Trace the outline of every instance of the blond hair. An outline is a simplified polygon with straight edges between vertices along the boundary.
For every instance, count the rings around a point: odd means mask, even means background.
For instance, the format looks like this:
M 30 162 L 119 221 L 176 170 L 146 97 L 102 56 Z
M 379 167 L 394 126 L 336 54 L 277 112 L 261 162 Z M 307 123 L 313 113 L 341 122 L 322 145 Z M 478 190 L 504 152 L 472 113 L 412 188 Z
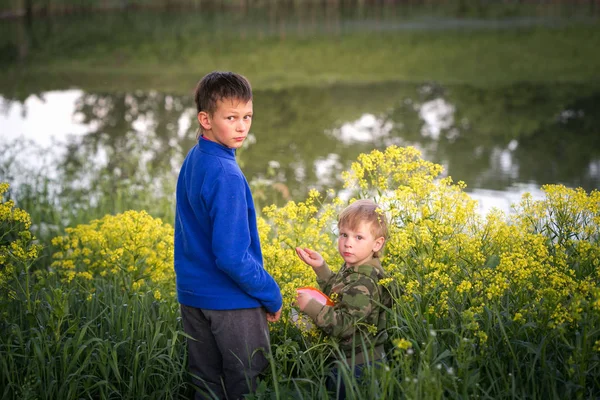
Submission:
M 370 233 L 376 238 L 383 237 L 385 241 L 387 240 L 388 230 L 386 217 L 382 209 L 372 200 L 363 199 L 355 201 L 343 210 L 338 217 L 338 228 L 346 227 L 349 229 L 355 230 L 361 222 L 370 223 Z M 383 245 L 380 250 L 374 253 L 372 257 L 381 258 L 383 251 Z

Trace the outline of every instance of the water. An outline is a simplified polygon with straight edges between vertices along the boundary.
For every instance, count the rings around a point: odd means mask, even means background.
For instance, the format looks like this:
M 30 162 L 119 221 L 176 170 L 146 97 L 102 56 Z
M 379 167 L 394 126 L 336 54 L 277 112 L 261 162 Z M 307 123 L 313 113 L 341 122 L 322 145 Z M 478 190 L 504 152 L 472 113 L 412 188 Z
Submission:
M 541 198 L 541 184 L 559 184 L 591 190 L 600 187 L 600 85 L 596 82 L 563 82 L 548 80 L 483 85 L 464 82 L 442 84 L 430 81 L 371 80 L 320 85 L 255 86 L 254 97 L 255 117 L 248 142 L 238 153 L 238 160 L 253 187 L 258 206 L 302 199 L 310 188 L 341 190 L 341 174 L 359 154 L 391 145 L 414 146 L 421 150 L 424 158 L 445 166 L 444 174 L 466 182 L 469 194 L 479 201 L 482 213 L 495 206 L 506 211 L 525 191 Z M 108 195 L 106 181 L 135 185 L 154 185 L 158 182 L 174 182 L 182 159 L 194 143 L 197 126 L 191 92 L 178 87 L 154 89 L 146 80 L 136 88 L 134 83 L 123 84 L 123 88 L 103 90 L 96 85 L 69 85 L 27 81 L 16 90 L 14 81 L 0 86 L 0 178 L 18 187 L 40 174 L 52 179 L 54 192 L 103 191 L 94 196 Z M 424 30 L 438 36 L 457 26 L 470 29 L 499 29 L 498 35 L 524 26 L 561 24 L 557 17 L 520 16 L 498 20 L 433 16 L 408 19 L 397 10 L 390 15 L 380 12 L 357 14 L 310 12 L 285 18 L 267 14 L 265 19 L 245 17 L 227 34 L 239 41 L 275 36 L 284 44 L 292 37 L 326 37 L 352 31 L 358 41 L 376 31 Z M 169 38 L 178 37 L 177 29 L 189 29 L 190 16 L 182 23 L 171 17 L 151 26 L 133 17 L 136 34 L 119 35 L 118 40 L 133 48 L 141 36 L 155 33 L 156 48 L 161 48 L 161 35 L 171 31 Z M 71 17 L 65 31 L 87 37 L 99 34 L 93 23 Z M 215 30 L 226 31 L 231 15 L 214 17 L 203 20 L 214 34 Z M 26 56 L 54 61 L 48 50 L 30 46 Z M 77 46 L 65 46 L 65 54 L 77 61 Z M 112 30 L 118 29 L 118 16 L 105 18 Z M 49 41 L 65 45 L 66 38 L 56 34 Z M 273 42 L 254 40 L 252 46 L 270 46 Z M 131 72 L 125 70 L 121 78 L 126 82 Z M 157 190 L 171 190 L 168 186 L 156 185 Z M 273 77 L 285 71 L 275 70 Z M 97 39 L 96 47 L 105 39 Z M 140 57 L 149 57 L 140 50 Z

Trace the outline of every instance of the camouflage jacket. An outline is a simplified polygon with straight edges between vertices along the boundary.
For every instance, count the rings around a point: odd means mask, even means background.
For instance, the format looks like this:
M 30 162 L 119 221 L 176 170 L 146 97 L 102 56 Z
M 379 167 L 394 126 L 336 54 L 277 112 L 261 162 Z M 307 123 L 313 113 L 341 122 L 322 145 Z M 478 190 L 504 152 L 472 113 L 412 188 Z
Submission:
M 372 258 L 369 262 L 352 268 L 344 264 L 337 273 L 333 273 L 326 264 L 319 268 L 317 275 L 317 281 L 322 291 L 334 300 L 335 306 L 323 306 L 315 300 L 310 300 L 304 310 L 317 326 L 330 336 L 339 340 L 340 346 L 348 356 L 354 347 L 358 353 L 362 347 L 362 338 L 368 346 L 382 344 L 388 337 L 386 330 L 386 314 L 384 306 L 389 307 L 391 303 L 391 297 L 387 294 L 387 290 L 377 283 L 386 276 L 378 258 Z

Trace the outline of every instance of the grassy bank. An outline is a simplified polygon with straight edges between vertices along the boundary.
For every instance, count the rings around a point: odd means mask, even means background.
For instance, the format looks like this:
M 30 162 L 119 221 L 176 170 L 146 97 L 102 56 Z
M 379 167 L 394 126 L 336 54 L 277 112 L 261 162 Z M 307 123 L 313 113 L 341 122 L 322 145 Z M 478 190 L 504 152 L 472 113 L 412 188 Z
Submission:
M 24 61 L 5 65 L 0 84 L 3 92 L 16 94 L 77 87 L 92 91 L 128 91 L 152 89 L 177 93 L 188 93 L 201 75 L 212 70 L 236 70 L 248 76 L 256 88 L 277 88 L 297 86 L 319 86 L 341 83 L 403 81 L 418 82 L 435 81 L 443 84 L 466 83 L 478 86 L 508 85 L 520 82 L 598 82 L 600 66 L 600 27 L 596 24 L 585 23 L 580 25 L 493 29 L 453 29 L 422 31 L 398 31 L 361 33 L 343 32 L 326 35 L 301 36 L 290 34 L 261 36 L 251 32 L 245 37 L 244 32 L 229 33 L 221 26 L 216 34 L 203 35 L 190 29 L 160 37 L 125 31 L 114 34 L 128 36 L 128 40 L 109 39 L 109 32 L 97 32 L 86 40 L 84 33 L 79 41 L 54 34 L 45 46 L 30 54 Z

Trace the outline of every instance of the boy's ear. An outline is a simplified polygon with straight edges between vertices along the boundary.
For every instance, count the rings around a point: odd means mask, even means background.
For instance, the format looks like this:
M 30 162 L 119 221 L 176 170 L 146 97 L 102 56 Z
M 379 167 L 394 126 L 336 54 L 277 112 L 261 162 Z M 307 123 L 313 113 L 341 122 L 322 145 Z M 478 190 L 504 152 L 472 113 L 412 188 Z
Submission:
M 209 116 L 207 112 L 203 111 L 202 111 L 198 113 L 197 118 L 199 122 L 203 129 L 204 130 L 210 130 L 211 128 L 211 124 Z
M 376 252 L 380 250 L 383 246 L 385 242 L 385 238 L 384 237 L 380 237 L 376 239 L 373 248 L 373 252 Z

